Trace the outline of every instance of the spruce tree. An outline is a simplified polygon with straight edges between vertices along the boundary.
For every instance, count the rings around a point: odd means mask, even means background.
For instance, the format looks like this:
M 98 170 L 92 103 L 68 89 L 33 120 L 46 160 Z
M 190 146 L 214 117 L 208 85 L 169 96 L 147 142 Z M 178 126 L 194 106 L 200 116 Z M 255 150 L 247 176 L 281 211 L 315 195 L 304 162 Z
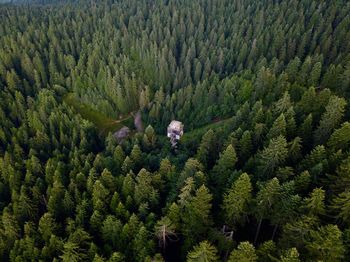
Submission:
M 214 262 L 219 261 L 219 259 L 216 248 L 211 244 L 207 241 L 202 241 L 204 242 L 199 243 L 199 245 L 195 246 L 193 250 L 187 254 L 187 262 Z
M 245 262 L 255 262 L 259 259 L 258 258 L 256 254 L 254 246 L 248 242 L 241 242 L 236 249 L 232 251 L 228 260 L 230 262 L 240 261 Z
M 249 175 L 247 173 L 243 173 L 232 185 L 228 192 L 224 196 L 223 204 L 223 208 L 225 216 L 225 223 L 231 226 L 236 226 L 239 224 L 244 224 L 246 218 L 248 214 L 248 210 L 250 203 L 252 199 L 252 186 Z

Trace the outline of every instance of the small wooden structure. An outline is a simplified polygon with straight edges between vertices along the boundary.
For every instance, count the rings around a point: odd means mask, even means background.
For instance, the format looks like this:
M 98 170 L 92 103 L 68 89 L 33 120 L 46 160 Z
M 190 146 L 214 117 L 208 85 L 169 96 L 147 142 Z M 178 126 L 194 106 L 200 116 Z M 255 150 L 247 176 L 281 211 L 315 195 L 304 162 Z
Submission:
M 177 143 L 180 139 L 183 134 L 183 130 L 184 126 L 182 122 L 174 120 L 169 124 L 169 125 L 167 129 L 167 137 L 169 137 L 172 145 L 172 147 L 176 147 Z

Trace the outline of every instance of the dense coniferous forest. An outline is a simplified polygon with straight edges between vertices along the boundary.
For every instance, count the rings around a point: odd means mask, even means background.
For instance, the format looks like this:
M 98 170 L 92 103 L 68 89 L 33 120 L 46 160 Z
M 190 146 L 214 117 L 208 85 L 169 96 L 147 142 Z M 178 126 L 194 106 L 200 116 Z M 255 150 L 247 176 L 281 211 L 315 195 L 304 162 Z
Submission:
M 123 0 L 77 1 L 4 1 L 0 6 L 0 261 L 206 261 L 287 262 L 310 261 L 350 261 L 350 2 L 346 0 L 216 0 Z M 172 148 L 166 133 L 167 125 L 174 119 L 184 122 L 184 133 L 176 148 Z M 114 133 L 125 125 L 131 130 L 127 138 L 118 141 Z M 141 113 L 143 128 L 133 128 L 133 117 Z

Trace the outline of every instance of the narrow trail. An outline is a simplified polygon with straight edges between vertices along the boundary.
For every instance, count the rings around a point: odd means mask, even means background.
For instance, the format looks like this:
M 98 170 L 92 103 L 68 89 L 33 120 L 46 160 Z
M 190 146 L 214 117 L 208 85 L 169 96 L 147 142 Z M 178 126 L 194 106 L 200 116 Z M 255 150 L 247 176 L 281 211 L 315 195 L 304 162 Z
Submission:
M 130 118 L 130 117 L 134 117 L 134 112 L 130 112 L 128 115 L 118 120 L 113 120 L 112 123 L 120 123 Z

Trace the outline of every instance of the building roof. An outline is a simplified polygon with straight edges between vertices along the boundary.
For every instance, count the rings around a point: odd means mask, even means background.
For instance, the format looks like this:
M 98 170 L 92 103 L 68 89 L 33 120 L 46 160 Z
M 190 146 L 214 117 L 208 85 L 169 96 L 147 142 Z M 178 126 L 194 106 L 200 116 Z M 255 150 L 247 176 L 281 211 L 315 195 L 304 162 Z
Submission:
M 181 130 L 183 129 L 183 125 L 182 122 L 174 120 L 169 124 L 168 128 L 175 130 Z

